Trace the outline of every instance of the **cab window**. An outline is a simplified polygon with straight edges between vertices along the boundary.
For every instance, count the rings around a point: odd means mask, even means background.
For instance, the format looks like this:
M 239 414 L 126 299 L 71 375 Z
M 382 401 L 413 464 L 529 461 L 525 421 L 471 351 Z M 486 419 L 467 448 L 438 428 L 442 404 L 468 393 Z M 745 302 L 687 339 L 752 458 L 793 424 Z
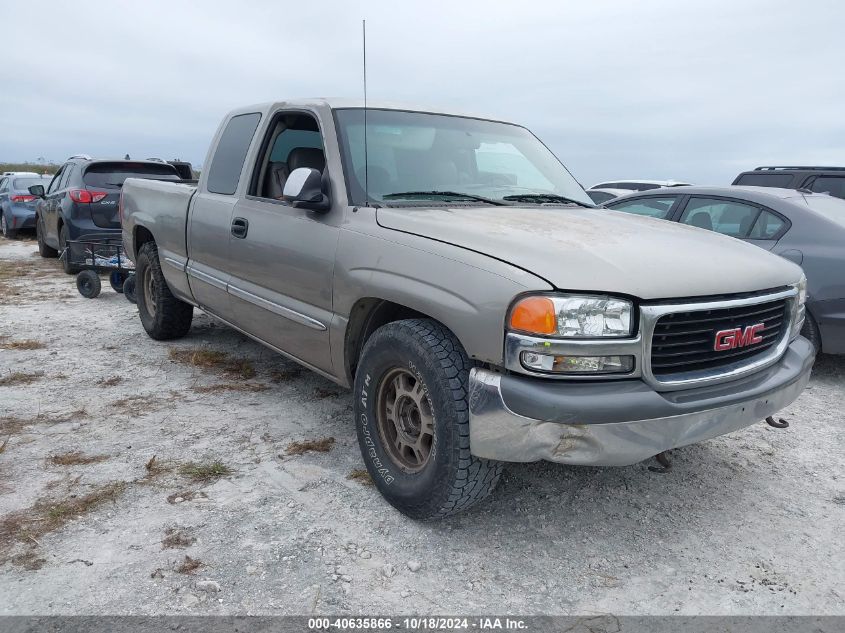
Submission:
M 280 113 L 270 126 L 263 145 L 263 150 L 259 155 L 254 178 L 250 188 L 250 194 L 266 199 L 283 201 L 284 186 L 290 173 L 298 168 L 309 168 L 321 171 L 325 168 L 325 156 L 322 136 L 315 118 L 308 114 L 296 113 Z
M 634 214 L 661 219 L 666 219 L 672 207 L 677 199 L 677 196 L 667 196 L 663 197 L 644 198 L 624 201 L 607 205 L 611 210 L 621 211 Z
M 785 221 L 780 217 L 767 211 L 763 211 L 755 222 L 748 237 L 749 239 L 772 240 L 781 232 L 785 225 Z
M 692 198 L 687 205 L 681 217 L 680 222 L 688 225 L 710 230 L 733 237 L 742 238 L 747 237 L 760 212 L 758 207 L 730 200 L 701 198 Z

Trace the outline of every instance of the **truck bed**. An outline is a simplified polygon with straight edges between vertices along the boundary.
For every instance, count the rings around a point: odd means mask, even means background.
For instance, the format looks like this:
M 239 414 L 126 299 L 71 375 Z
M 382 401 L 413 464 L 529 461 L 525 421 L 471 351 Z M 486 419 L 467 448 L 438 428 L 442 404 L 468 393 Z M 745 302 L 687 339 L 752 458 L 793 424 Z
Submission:
M 162 181 L 143 179 L 126 179 L 122 189 L 122 209 L 124 240 L 128 254 L 134 255 L 136 251 L 134 243 L 134 227 L 141 224 L 157 236 L 157 242 L 160 253 L 180 261 L 187 260 L 186 233 L 187 220 L 190 203 L 197 189 L 196 183 L 190 181 L 184 182 Z

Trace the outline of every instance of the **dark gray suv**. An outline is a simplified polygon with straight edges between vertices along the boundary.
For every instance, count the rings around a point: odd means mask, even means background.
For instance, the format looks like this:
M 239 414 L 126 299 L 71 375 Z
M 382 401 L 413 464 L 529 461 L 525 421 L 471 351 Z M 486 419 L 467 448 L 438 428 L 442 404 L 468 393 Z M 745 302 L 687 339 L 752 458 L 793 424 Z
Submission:
M 845 167 L 799 166 L 764 166 L 738 174 L 732 185 L 756 186 L 805 190 L 816 193 L 826 193 L 836 197 L 845 199 Z
M 46 188 L 42 185 L 36 185 L 29 188 L 30 193 L 40 198 L 37 204 L 35 223 L 39 252 L 42 257 L 57 257 L 65 249 L 67 241 L 88 237 L 93 239 L 106 238 L 120 238 L 121 228 L 118 207 L 121 188 L 126 178 L 143 178 L 179 181 L 181 177 L 174 166 L 160 161 L 116 160 L 96 160 L 86 156 L 73 156 L 63 165 Z M 63 257 L 63 269 L 71 275 L 79 271 Z
M 817 350 L 835 354 L 845 354 L 845 232 L 845 201 L 825 194 L 806 193 L 789 189 L 735 186 L 727 187 L 709 187 L 695 186 L 640 192 L 605 203 L 606 208 L 673 221 L 735 237 L 775 253 L 802 266 L 807 277 L 807 316 L 802 334 L 813 342 Z

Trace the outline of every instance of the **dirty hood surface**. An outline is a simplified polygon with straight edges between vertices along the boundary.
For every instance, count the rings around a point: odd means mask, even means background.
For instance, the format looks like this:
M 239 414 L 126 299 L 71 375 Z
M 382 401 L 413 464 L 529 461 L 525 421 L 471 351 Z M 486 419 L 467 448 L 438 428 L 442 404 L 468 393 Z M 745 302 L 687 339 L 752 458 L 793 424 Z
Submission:
M 644 299 L 657 299 L 713 295 L 764 290 L 794 283 L 800 279 L 801 271 L 797 266 L 756 246 L 708 231 L 671 222 L 601 209 L 561 207 L 504 207 L 418 208 L 378 208 L 377 219 L 382 227 L 440 241 L 488 255 L 522 268 L 544 279 L 558 289 L 621 293 Z

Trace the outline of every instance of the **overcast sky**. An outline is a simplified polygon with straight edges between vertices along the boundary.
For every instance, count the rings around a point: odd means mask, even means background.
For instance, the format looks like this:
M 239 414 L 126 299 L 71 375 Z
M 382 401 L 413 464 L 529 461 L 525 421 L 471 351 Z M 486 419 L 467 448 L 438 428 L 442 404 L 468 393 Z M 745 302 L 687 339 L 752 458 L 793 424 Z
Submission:
M 201 164 L 219 120 L 228 109 L 251 103 L 303 96 L 361 96 L 361 18 L 367 18 L 369 97 L 414 102 L 493 116 L 525 124 L 543 139 L 586 187 L 606 178 L 671 178 L 699 183 L 728 184 L 739 171 L 762 164 L 845 164 L 845 36 L 845 3 L 838 0 L 785 1 L 771 0 L 644 1 L 562 0 L 542 2 L 447 1 L 211 0 L 99 0 L 16 2 L 4 0 L 0 19 L 0 161 L 47 159 L 61 162 L 71 154 L 179 158 Z

